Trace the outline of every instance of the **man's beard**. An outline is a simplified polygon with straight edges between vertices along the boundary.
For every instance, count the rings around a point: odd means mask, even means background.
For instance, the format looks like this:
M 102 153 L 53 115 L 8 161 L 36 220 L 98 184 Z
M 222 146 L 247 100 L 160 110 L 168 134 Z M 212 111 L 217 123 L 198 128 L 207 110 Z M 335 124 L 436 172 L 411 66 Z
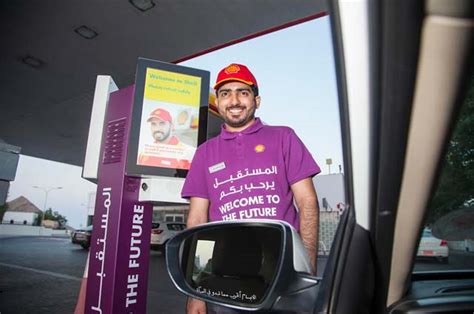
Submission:
M 154 137 L 155 141 L 162 142 L 169 138 L 171 131 L 172 130 L 168 130 L 168 132 L 155 131 L 153 134 L 153 139 Z
M 255 105 L 248 111 L 248 115 L 243 117 L 237 120 L 233 120 L 227 116 L 227 111 L 233 108 L 242 108 L 239 106 L 235 106 L 228 108 L 223 116 L 225 123 L 231 127 L 236 128 L 238 128 L 246 125 L 247 123 L 255 118 L 256 107 Z

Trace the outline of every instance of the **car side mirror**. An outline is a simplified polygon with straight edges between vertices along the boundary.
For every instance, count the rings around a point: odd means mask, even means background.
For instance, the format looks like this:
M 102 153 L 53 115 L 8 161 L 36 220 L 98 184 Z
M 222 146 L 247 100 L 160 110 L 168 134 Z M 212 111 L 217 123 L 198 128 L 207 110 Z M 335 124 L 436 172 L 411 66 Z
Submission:
M 245 221 L 215 222 L 185 230 L 168 241 L 166 260 L 168 272 L 177 289 L 190 297 L 232 308 L 246 310 L 267 310 L 291 312 L 309 312 L 314 306 L 317 294 L 319 279 L 310 275 L 311 268 L 306 251 L 298 234 L 294 228 L 285 222 L 262 220 Z

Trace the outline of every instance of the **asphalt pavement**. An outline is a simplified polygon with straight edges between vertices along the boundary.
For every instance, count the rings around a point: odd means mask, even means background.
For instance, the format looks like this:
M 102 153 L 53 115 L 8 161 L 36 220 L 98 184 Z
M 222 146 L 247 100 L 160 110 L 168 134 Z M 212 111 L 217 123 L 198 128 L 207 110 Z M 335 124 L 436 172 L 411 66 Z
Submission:
M 73 313 L 76 303 L 87 257 L 87 251 L 78 246 L 71 243 L 69 238 L 41 237 L 11 237 L 0 239 L 0 314 L 37 313 Z M 161 253 L 152 251 L 150 257 L 147 312 L 169 314 L 184 313 L 186 299 L 173 285 L 166 271 L 165 261 Z
M 82 251 L 79 247 L 73 246 L 68 238 L 38 237 L 0 238 L 0 310 L 1 314 L 18 313 L 72 313 L 74 309 L 87 255 L 87 252 Z

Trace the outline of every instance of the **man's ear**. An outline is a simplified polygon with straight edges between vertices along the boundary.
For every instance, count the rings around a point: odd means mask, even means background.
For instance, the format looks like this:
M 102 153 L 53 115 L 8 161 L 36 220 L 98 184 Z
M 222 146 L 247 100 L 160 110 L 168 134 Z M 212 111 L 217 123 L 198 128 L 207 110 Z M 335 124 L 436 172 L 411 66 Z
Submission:
M 261 98 L 260 96 L 256 96 L 255 98 L 256 108 L 258 109 L 260 106 Z

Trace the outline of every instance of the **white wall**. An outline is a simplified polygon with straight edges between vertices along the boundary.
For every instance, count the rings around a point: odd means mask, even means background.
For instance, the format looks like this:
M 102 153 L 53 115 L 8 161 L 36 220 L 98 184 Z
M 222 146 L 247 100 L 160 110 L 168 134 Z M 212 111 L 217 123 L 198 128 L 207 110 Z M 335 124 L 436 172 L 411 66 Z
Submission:
M 0 236 L 50 236 L 53 234 L 53 230 L 51 229 L 38 226 L 23 225 L 5 224 L 0 224 Z
M 329 206 L 332 210 L 336 211 L 338 210 L 337 205 L 340 204 L 345 204 L 344 176 L 341 172 L 336 174 L 322 175 L 313 176 L 313 180 L 318 197 L 320 211 L 327 211 L 323 206 L 323 198 L 325 198 Z M 327 210 L 330 211 L 330 209 Z
M 6 224 L 10 224 L 10 221 L 13 220 L 15 225 L 16 224 L 24 224 L 25 219 L 27 221 L 26 225 L 32 225 L 34 222 L 38 214 L 37 213 L 25 212 L 20 212 L 6 211 L 4 215 L 2 223 Z

